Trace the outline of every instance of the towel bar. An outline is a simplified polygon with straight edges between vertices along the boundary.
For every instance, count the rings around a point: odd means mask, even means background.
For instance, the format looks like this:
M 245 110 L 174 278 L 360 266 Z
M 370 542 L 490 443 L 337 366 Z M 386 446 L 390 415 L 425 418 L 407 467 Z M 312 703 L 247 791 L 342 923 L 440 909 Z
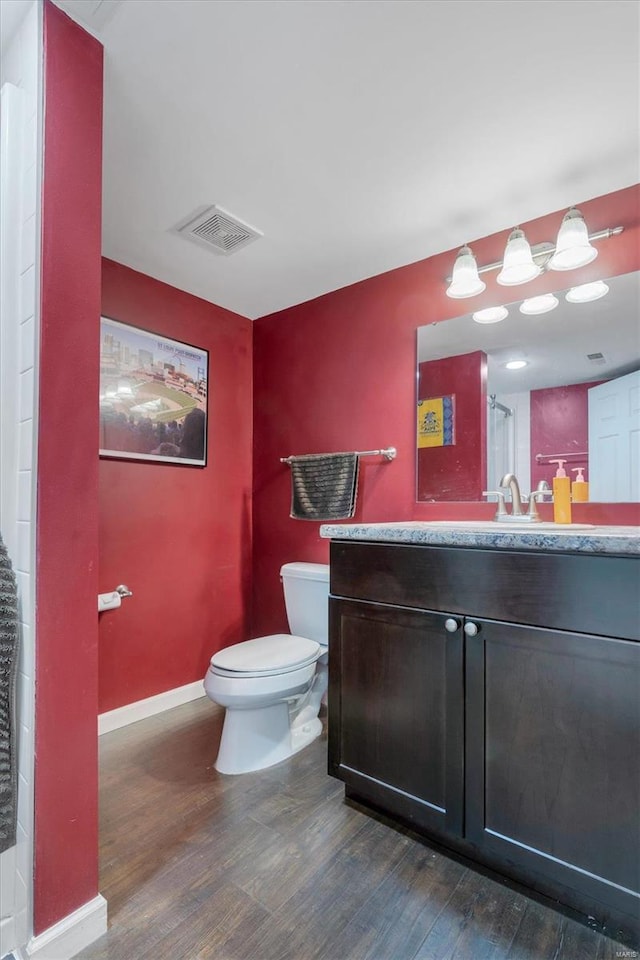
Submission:
M 588 457 L 588 451 L 583 451 L 579 452 L 575 451 L 570 451 L 562 454 L 546 454 L 544 455 L 539 453 L 535 455 L 535 460 L 540 464 L 543 460 L 547 460 L 555 458 L 564 458 L 564 459 L 577 457 L 583 459 Z
M 380 455 L 385 457 L 386 460 L 390 461 L 394 459 L 397 454 L 396 448 L 391 446 L 383 449 L 364 451 L 354 451 L 356 455 L 360 457 L 365 456 L 376 456 Z M 280 462 L 286 463 L 290 463 L 299 457 L 294 456 L 290 456 L 288 457 L 280 458 Z M 327 454 L 321 454 L 317 456 L 324 456 Z

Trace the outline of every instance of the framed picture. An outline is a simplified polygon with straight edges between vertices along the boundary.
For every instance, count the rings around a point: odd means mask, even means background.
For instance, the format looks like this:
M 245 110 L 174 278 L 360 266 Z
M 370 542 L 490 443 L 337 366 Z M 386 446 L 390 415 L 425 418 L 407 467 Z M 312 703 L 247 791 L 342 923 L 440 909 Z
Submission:
M 421 399 L 417 403 L 417 449 L 455 445 L 455 395 Z
M 208 351 L 102 316 L 100 336 L 100 456 L 200 466 L 206 466 L 207 424 Z

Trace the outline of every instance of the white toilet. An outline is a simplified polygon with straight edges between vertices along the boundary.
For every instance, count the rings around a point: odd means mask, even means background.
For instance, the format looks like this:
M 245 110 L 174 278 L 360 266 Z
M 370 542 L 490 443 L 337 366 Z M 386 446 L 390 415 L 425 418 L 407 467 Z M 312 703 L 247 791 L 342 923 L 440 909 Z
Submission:
M 266 768 L 283 760 L 302 749 L 320 735 L 322 728 L 318 715 L 321 701 L 327 687 L 329 565 L 294 561 L 283 565 L 281 571 L 288 622 L 292 633 L 266 636 L 236 644 L 220 651 L 212 657 L 204 682 L 205 692 L 212 701 L 226 708 L 223 730 L 215 768 L 223 774 L 239 774 Z

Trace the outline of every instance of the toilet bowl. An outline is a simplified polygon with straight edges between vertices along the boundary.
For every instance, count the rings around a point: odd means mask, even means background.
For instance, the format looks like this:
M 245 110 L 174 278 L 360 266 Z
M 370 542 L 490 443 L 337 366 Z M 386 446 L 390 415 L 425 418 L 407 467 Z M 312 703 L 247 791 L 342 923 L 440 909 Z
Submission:
M 266 768 L 284 760 L 305 747 L 320 735 L 323 726 L 317 715 L 327 686 L 328 603 L 329 577 L 328 564 L 286 563 L 281 570 L 288 620 L 293 634 L 276 634 L 257 638 L 227 647 L 213 656 L 204 681 L 206 696 L 226 709 L 220 745 L 214 768 L 223 774 L 239 774 Z

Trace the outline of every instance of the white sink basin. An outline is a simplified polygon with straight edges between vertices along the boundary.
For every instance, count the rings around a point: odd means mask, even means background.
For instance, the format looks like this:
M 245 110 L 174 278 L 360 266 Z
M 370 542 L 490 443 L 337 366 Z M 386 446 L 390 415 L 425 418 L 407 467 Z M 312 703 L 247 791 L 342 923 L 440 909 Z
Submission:
M 519 532 L 553 531 L 555 533 L 570 533 L 576 530 L 585 529 L 594 529 L 595 525 L 579 523 L 563 524 L 556 524 L 552 522 L 534 522 L 508 521 L 500 522 L 492 520 L 483 521 L 479 520 L 458 521 L 441 520 L 443 521 L 424 521 L 424 525 L 428 527 L 438 527 L 465 530 L 489 530 L 502 533 Z

